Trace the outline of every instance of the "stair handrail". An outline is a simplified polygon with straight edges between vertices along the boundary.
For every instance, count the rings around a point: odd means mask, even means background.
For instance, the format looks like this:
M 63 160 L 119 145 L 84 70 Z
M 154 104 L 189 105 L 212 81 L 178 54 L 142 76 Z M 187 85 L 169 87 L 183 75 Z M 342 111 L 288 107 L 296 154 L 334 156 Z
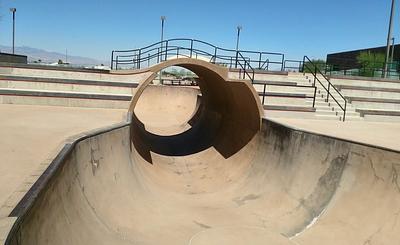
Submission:
M 343 116 L 342 121 L 345 121 L 346 117 L 347 104 L 347 100 L 346 99 L 340 92 L 321 71 L 318 66 L 318 65 L 313 62 L 308 56 L 304 56 L 303 58 L 302 65 L 302 70 L 304 75 L 306 71 L 305 67 L 309 71 L 310 71 L 313 76 L 314 79 L 313 84 L 315 86 L 316 81 L 324 88 L 327 93 L 326 102 L 329 102 L 329 96 L 333 99 L 343 112 Z M 343 99 L 344 103 L 344 105 L 341 104 L 337 99 L 330 91 L 331 88 L 333 88 L 339 96 Z M 326 86 L 322 83 L 318 77 L 319 76 L 321 76 L 328 83 L 328 87 L 326 89 Z M 311 64 L 311 69 L 307 64 Z

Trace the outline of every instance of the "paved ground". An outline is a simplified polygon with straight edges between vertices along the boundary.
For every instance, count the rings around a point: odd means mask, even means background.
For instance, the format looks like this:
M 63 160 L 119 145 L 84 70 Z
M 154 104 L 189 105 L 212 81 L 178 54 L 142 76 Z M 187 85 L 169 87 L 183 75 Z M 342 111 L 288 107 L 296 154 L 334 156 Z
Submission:
M 400 151 L 400 123 L 396 122 L 392 123 L 387 122 L 349 121 L 345 122 L 325 120 L 282 118 L 270 118 L 275 121 L 301 129 L 322 134 L 355 141 L 379 146 Z
M 90 109 L 46 106 L 8 105 L 0 104 L 0 160 L 0 207 L 11 194 L 24 180 L 28 176 L 67 138 L 78 133 L 105 126 L 122 121 L 125 114 L 125 110 Z

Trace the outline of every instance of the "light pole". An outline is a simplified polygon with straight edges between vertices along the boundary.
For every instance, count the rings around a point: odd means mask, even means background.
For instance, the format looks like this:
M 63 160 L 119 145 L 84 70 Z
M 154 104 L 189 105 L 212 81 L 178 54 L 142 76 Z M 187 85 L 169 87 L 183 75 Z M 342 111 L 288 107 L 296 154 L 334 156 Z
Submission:
M 162 53 L 163 51 L 163 46 L 164 30 L 164 23 L 166 19 L 166 16 L 162 16 L 160 17 L 161 21 L 161 48 L 160 59 L 159 59 L 161 63 L 163 55 Z M 159 81 L 161 85 L 162 83 L 162 70 L 160 70 L 159 75 Z M 167 53 L 166 53 L 165 57 L 167 57 Z M 167 52 L 167 50 L 165 51 Z
M 166 16 L 162 16 L 160 17 L 161 21 L 161 43 L 163 41 L 164 29 L 164 23 L 166 19 Z
M 10 8 L 11 13 L 12 11 L 13 19 L 13 30 L 12 45 L 12 52 L 14 55 L 15 51 L 15 18 L 16 8 Z
M 238 51 L 239 44 L 240 32 L 242 30 L 242 26 L 238 25 L 240 26 L 237 26 L 237 38 L 236 47 L 236 51 Z
M 385 61 L 385 65 L 383 73 L 384 73 L 383 76 L 385 78 L 387 77 L 388 65 L 389 58 L 390 52 L 390 41 L 392 37 L 392 33 L 393 21 L 395 4 L 395 0 L 392 0 L 390 17 L 388 34 L 387 41 L 386 54 Z
M 237 33 L 236 48 L 236 57 L 235 68 L 237 68 L 238 62 L 238 54 L 239 50 L 238 52 L 239 45 L 240 31 L 242 30 L 242 26 L 238 25 L 237 28 Z
M 395 43 L 395 39 L 393 36 L 392 40 L 392 44 L 391 57 L 391 63 L 395 62 L 394 61 L 394 55 Z

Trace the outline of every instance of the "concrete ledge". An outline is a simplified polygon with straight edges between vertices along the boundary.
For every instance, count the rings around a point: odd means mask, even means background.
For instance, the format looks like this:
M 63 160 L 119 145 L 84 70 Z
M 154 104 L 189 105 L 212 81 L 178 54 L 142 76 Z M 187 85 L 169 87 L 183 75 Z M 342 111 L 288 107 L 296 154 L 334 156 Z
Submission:
M 313 96 L 309 96 L 305 94 L 294 93 L 290 93 L 274 92 L 268 92 L 264 93 L 262 92 L 258 92 L 259 96 L 275 97 L 279 97 L 296 98 L 313 98 Z
M 32 69 L 50 70 L 63 71 L 82 72 L 93 73 L 97 73 L 110 74 L 110 71 L 108 70 L 99 69 L 85 68 L 64 67 L 56 66 L 41 65 L 25 64 L 16 64 L 4 63 L 0 63 L 0 69 L 1 67 L 8 68 L 13 68 Z
M 65 98 L 84 99 L 88 99 L 95 100 L 93 99 L 102 100 L 109 100 L 126 101 L 130 101 L 132 97 L 131 95 L 119 95 L 105 94 L 83 93 L 62 92 L 50 91 L 27 90 L 7 89 L 0 89 L 0 95 L 11 96 L 21 96 L 44 97 L 48 97 Z
M 367 109 L 356 109 L 356 112 L 359 112 L 362 117 L 364 117 L 366 115 L 373 115 L 390 116 L 400 116 L 400 111 L 381 110 Z
M 357 90 L 370 91 L 387 92 L 400 93 L 400 89 L 395 88 L 391 88 L 373 87 L 358 86 L 346 85 L 334 85 L 340 90 L 344 89 L 351 90 Z
M 400 104 L 400 99 L 393 99 L 377 98 L 359 97 L 347 97 L 346 95 L 346 99 L 351 103 L 353 101 L 371 102 L 378 103 L 385 103 Z
M 381 82 L 396 83 L 400 83 L 400 80 L 390 79 L 379 78 L 373 77 L 352 76 L 347 76 L 331 75 L 332 76 L 328 76 L 328 78 L 333 79 L 350 80 L 358 80 L 368 82 L 372 81 L 375 82 Z
M 297 82 L 292 82 L 276 81 L 266 81 L 258 80 L 254 80 L 253 84 L 262 85 L 266 85 L 283 86 L 297 86 Z
M 8 76 L 0 75 L 0 80 L 12 81 L 31 82 L 51 83 L 64 84 L 86 85 L 97 86 L 104 86 L 121 87 L 136 88 L 138 85 L 138 83 L 120 82 L 101 81 L 99 80 L 79 80 L 71 79 L 49 78 L 34 77 L 16 76 Z
M 287 75 L 289 74 L 288 71 L 271 71 L 256 69 L 254 69 L 256 75 L 257 74 L 262 74 L 279 75 Z M 238 72 L 243 69 L 235 68 L 230 68 L 229 71 L 232 72 Z M 252 73 L 252 70 L 245 70 L 249 73 Z
M 288 106 L 272 105 L 264 105 L 264 109 L 267 110 L 273 110 L 288 111 L 305 112 L 315 112 L 316 110 L 315 108 L 309 107 L 292 106 Z

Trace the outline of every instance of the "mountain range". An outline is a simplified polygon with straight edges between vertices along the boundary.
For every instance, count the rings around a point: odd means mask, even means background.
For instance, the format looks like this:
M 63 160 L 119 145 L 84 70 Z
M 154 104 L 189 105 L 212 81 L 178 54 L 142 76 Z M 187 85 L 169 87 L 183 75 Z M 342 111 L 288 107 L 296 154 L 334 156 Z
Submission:
M 66 62 L 66 54 L 59 53 L 31 47 L 25 46 L 21 46 L 19 47 L 15 47 L 15 54 L 24 55 L 28 56 L 28 62 L 32 62 L 40 60 L 45 63 L 53 63 L 57 62 L 61 59 L 64 62 Z M 103 64 L 107 65 L 109 63 L 106 61 L 102 61 L 87 57 L 78 56 L 74 56 L 68 55 L 67 58 L 67 62 L 74 65 L 81 65 L 90 66 Z M 0 52 L 8 53 L 12 53 L 12 47 L 0 45 Z

